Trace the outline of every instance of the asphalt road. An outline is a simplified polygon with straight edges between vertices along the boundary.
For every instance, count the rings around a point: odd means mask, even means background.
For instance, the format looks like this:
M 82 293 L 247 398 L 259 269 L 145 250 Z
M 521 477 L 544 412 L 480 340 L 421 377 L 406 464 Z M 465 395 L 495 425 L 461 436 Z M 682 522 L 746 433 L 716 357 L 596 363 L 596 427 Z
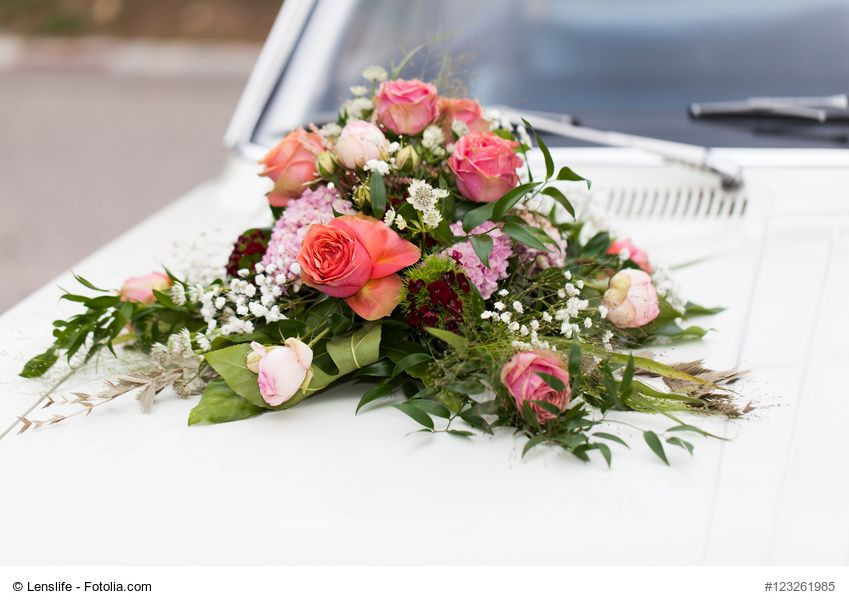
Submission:
M 227 156 L 220 141 L 248 75 L 230 70 L 218 75 L 128 74 L 81 69 L 23 68 L 0 71 L 0 277 L 0 313 L 93 251 L 219 170 Z

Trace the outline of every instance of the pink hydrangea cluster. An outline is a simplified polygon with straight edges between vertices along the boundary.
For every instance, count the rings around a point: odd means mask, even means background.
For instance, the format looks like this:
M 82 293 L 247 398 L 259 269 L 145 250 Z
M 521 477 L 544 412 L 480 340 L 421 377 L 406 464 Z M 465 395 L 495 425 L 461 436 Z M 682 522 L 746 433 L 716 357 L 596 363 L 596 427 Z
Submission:
M 493 239 L 493 246 L 489 260 L 489 268 L 483 265 L 473 248 L 471 242 L 467 240 L 460 242 L 445 250 L 443 254 L 452 258 L 463 268 L 468 278 L 477 288 L 484 299 L 488 299 L 498 288 L 498 281 L 507 277 L 508 260 L 513 256 L 510 238 L 497 228 L 495 222 L 487 221 L 472 230 L 470 234 L 481 234 L 485 232 Z M 457 222 L 451 225 L 451 231 L 456 236 L 462 236 L 466 235 L 462 228 L 462 222 Z
M 557 244 L 548 246 L 548 251 L 544 252 L 521 244 L 517 247 L 519 258 L 523 266 L 532 265 L 540 269 L 547 269 L 553 267 L 561 267 L 565 266 L 567 242 L 558 229 L 544 216 L 537 213 L 527 211 L 521 213 L 521 217 L 525 220 L 527 224 L 541 229 L 553 239 Z
M 266 266 L 273 263 L 276 267 L 275 277 L 283 275 L 286 283 L 297 280 L 300 275 L 300 267 L 295 262 L 307 231 L 311 225 L 318 223 L 326 224 L 334 218 L 333 208 L 340 213 L 346 214 L 352 211 L 350 202 L 337 198 L 335 190 L 322 186 L 312 190 L 307 190 L 299 197 L 290 202 L 274 226 L 262 263 Z

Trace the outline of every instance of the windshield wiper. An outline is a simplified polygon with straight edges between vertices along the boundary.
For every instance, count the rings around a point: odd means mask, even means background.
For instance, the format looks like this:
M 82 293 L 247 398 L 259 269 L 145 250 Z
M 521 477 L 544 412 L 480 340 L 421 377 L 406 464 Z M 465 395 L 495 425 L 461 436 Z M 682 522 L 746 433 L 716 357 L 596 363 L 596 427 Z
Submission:
M 503 106 L 494 106 L 490 108 L 499 111 L 511 122 L 520 123 L 523 117 L 529 121 L 535 129 L 573 139 L 614 147 L 623 147 L 637 149 L 655 154 L 670 162 L 681 164 L 703 171 L 707 171 L 719 176 L 723 190 L 737 190 L 743 185 L 742 170 L 738 165 L 717 155 L 711 148 L 612 131 L 604 131 L 576 125 L 573 117 L 564 114 L 555 116 Z
M 820 124 L 828 122 L 849 120 L 849 97 L 844 94 L 816 97 L 754 97 L 742 100 L 690 104 L 689 110 L 690 116 L 695 119 L 706 118 L 712 119 L 727 118 L 755 117 L 782 120 L 802 120 Z

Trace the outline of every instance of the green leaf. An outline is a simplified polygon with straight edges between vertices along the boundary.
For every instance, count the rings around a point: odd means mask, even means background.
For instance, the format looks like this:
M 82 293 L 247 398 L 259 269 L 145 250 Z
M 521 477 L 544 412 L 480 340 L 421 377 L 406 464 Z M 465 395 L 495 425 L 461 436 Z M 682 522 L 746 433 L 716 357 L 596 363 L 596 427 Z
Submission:
M 87 288 L 97 291 L 102 292 L 111 292 L 107 290 L 99 288 L 95 286 L 89 281 L 81 276 L 76 274 L 72 274 L 75 279 L 81 284 Z
M 615 435 L 603 432 L 597 432 L 591 435 L 594 437 L 607 440 L 615 442 L 620 444 L 628 448 L 630 448 L 628 444 L 624 440 L 619 437 Z
M 249 370 L 246 366 L 247 355 L 251 350 L 250 344 L 244 343 L 208 352 L 204 356 L 206 360 L 228 385 L 231 390 L 254 406 L 269 408 L 268 404 L 263 400 L 258 386 L 257 375 Z
M 574 389 L 577 390 L 580 384 L 581 372 L 581 365 L 582 355 L 580 347 L 576 343 L 570 347 L 568 363 L 570 378 L 574 386 Z
M 336 377 L 344 375 L 369 365 L 377 361 L 380 357 L 379 350 L 381 335 L 381 322 L 369 322 L 358 330 L 348 335 L 336 336 L 327 343 L 327 350 L 338 370 Z
M 691 432 L 706 437 L 712 435 L 697 427 L 686 424 L 680 424 L 669 428 L 665 431 L 669 432 L 671 431 L 680 432 Z
M 216 380 L 208 384 L 203 393 L 199 402 L 190 412 L 188 422 L 189 426 L 201 423 L 221 423 L 245 419 L 263 413 L 266 409 L 262 407 L 255 406 L 231 390 L 223 380 Z
M 554 163 L 549 150 L 541 138 L 531 124 L 523 118 L 522 121 L 527 129 L 531 131 L 534 136 L 538 146 L 543 154 L 546 170 L 546 180 L 551 179 L 554 173 Z
M 585 257 L 597 257 L 605 254 L 611 243 L 611 239 L 608 232 L 602 231 L 594 235 L 583 247 L 580 252 L 580 256 Z
M 33 378 L 41 376 L 51 367 L 53 366 L 58 359 L 58 354 L 53 346 L 44 352 L 35 356 L 28 360 L 19 374 L 19 376 L 26 378 Z
M 420 408 L 416 406 L 404 403 L 392 405 L 397 409 L 402 411 L 420 424 L 433 431 L 434 427 L 433 421 L 429 415 Z
M 581 176 L 574 172 L 571 168 L 567 167 L 562 167 L 558 173 L 556 180 L 559 181 L 583 181 L 587 183 L 588 190 L 591 188 L 591 181 Z
M 445 431 L 449 434 L 454 435 L 461 437 L 469 438 L 474 436 L 474 432 L 463 430 L 449 429 Z
M 668 443 L 679 447 L 685 449 L 692 455 L 694 450 L 694 445 L 686 440 L 681 439 L 677 437 L 670 437 L 665 441 Z
M 541 372 L 535 373 L 547 384 L 554 389 L 559 392 L 564 391 L 566 387 L 564 383 L 558 378 L 553 375 L 547 373 Z M 559 414 L 560 410 L 555 414 Z
M 429 399 L 410 399 L 403 403 L 410 406 L 414 406 L 429 414 L 438 416 L 446 419 L 450 418 L 451 414 L 447 407 L 440 402 Z
M 492 207 L 491 215 L 493 220 L 498 221 L 502 219 L 512 207 L 516 205 L 527 193 L 531 191 L 541 183 L 538 182 L 530 182 L 518 186 L 507 192 L 503 196 L 493 203 L 487 205 Z
M 524 457 L 526 453 L 536 446 L 542 443 L 546 440 L 546 437 L 541 435 L 535 435 L 530 438 L 526 443 L 523 448 L 521 456 Z
M 500 129 L 493 129 L 491 132 L 499 137 L 503 139 L 514 141 L 515 139 L 512 133 L 508 130 L 498 128 Z
M 467 212 L 463 218 L 462 222 L 462 226 L 465 233 L 468 234 L 474 229 L 492 217 L 494 205 L 490 203 L 484 204 Z
M 610 448 L 606 444 L 602 443 L 594 443 L 590 445 L 591 448 L 599 450 L 606 462 L 609 468 L 611 467 L 612 463 L 612 454 Z
M 574 219 L 575 215 L 575 211 L 572 204 L 561 190 L 553 186 L 544 188 L 541 193 L 550 197 L 557 201 Z
M 153 294 L 157 302 L 164 307 L 168 309 L 175 310 L 182 310 L 181 306 L 178 306 L 173 302 L 168 294 L 158 290 L 152 290 Z
M 457 334 L 447 330 L 431 327 L 425 327 L 426 332 L 448 344 L 458 351 L 465 351 L 468 347 L 468 340 Z
M 392 375 L 393 378 L 413 367 L 432 361 L 432 358 L 430 354 L 422 353 L 414 353 L 406 356 L 397 362 L 395 369 Z
M 620 385 L 620 401 L 624 403 L 628 401 L 632 392 L 632 384 L 634 373 L 634 366 L 633 355 L 629 354 L 628 361 L 625 367 Z
M 390 383 L 381 383 L 376 385 L 363 394 L 363 395 L 360 399 L 355 411 L 356 415 L 362 407 L 380 398 L 388 395 L 394 392 L 398 387 Z
M 670 465 L 668 460 L 662 444 L 657 434 L 651 431 L 644 431 L 643 436 L 645 441 L 651 450 L 667 465 Z
M 371 173 L 369 189 L 371 205 L 374 216 L 379 219 L 382 219 L 386 208 L 386 190 L 383 176 L 376 170 Z
M 525 226 L 517 222 L 511 222 L 503 224 L 502 231 L 512 239 L 532 248 L 544 251 L 549 251 L 548 247 L 541 241 Z
M 472 235 L 470 238 L 473 249 L 476 254 L 485 267 L 490 268 L 489 259 L 493 246 L 493 241 L 491 237 L 487 235 Z

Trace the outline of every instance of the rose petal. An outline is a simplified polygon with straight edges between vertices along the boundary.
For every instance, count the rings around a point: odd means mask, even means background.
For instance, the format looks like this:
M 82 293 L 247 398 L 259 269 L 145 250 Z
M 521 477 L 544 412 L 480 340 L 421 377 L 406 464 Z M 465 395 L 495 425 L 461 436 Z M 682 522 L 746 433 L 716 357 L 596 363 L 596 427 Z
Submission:
M 355 295 L 344 299 L 354 312 L 366 320 L 375 320 L 389 315 L 397 305 L 400 300 L 402 284 L 401 278 L 395 273 L 381 278 L 371 280 Z

